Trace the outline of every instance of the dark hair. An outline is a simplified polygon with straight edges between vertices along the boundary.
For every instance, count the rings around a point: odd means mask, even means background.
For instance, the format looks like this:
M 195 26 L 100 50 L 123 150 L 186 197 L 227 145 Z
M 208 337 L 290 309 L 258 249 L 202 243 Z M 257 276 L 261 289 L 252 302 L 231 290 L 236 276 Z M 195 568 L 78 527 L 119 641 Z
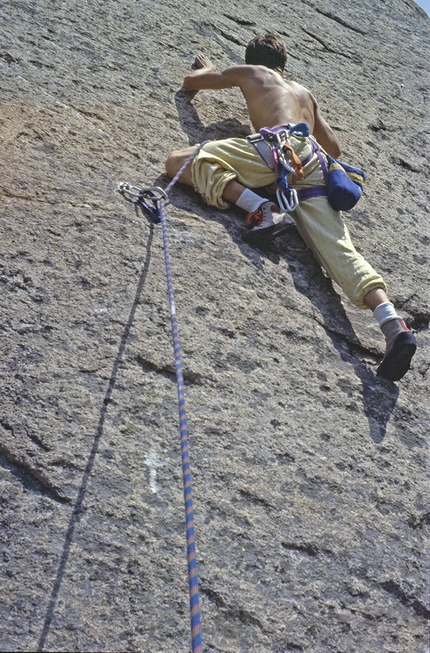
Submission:
M 257 65 L 263 65 L 269 68 L 284 70 L 287 60 L 286 48 L 282 39 L 273 33 L 267 33 L 267 34 L 255 36 L 249 43 L 246 49 L 245 56 L 245 60 L 246 64 Z

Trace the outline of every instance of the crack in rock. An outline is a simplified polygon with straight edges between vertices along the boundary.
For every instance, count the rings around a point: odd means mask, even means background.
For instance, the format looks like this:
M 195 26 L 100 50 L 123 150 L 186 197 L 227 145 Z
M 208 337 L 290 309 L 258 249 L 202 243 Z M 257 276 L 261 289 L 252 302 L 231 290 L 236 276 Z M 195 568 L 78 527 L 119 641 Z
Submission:
M 242 608 L 234 607 L 228 604 L 219 593 L 212 589 L 202 582 L 200 588 L 200 592 L 204 595 L 219 608 L 222 608 L 225 617 L 235 619 L 246 625 L 254 625 L 264 632 L 264 627 L 261 621 L 250 613 L 250 612 Z
M 44 443 L 37 435 L 29 433 L 27 433 L 27 435 L 37 446 L 43 450 L 43 451 L 48 452 L 52 449 Z
M 314 7 L 317 12 L 345 27 L 357 33 L 359 33 L 365 36 L 369 32 L 364 31 L 359 28 L 352 25 L 341 18 L 335 14 L 329 11 L 328 12 L 323 10 L 318 7 L 313 3 L 307 2 L 305 0 L 301 0 L 308 4 Z
M 362 57 L 355 53 L 351 53 L 343 52 L 336 50 L 331 47 L 320 37 L 311 32 L 303 27 L 302 26 L 302 30 L 309 36 L 315 40 L 319 43 L 324 47 L 326 51 L 346 58 L 358 64 L 362 64 Z
M 303 647 L 299 645 L 293 643 L 287 642 L 281 647 L 283 648 L 277 648 L 276 653 L 303 653 Z
M 320 553 L 320 549 L 316 545 L 312 544 L 299 544 L 287 542 L 281 542 L 281 544 L 285 549 L 299 552 L 304 554 L 310 557 L 316 557 Z
M 347 345 L 350 353 L 353 356 L 360 355 L 360 356 L 364 355 L 369 356 L 373 359 L 379 359 L 382 355 L 382 353 L 376 349 L 371 349 L 365 346 L 358 342 L 353 341 L 347 336 L 337 331 L 323 325 L 322 325 L 325 329 L 328 334 Z
M 242 497 L 251 503 L 261 505 L 267 508 L 273 509 L 275 507 L 268 501 L 264 497 L 260 497 L 255 494 L 248 491 L 240 489 L 239 492 Z
M 400 166 L 406 170 L 412 172 L 419 173 L 421 172 L 421 168 L 416 164 L 400 157 L 390 157 L 390 161 L 394 164 Z
M 172 365 L 160 366 L 150 360 L 138 355 L 136 360 L 144 372 L 155 372 L 167 378 L 172 382 L 176 382 L 176 373 Z M 203 385 L 202 377 L 199 373 L 183 370 L 183 380 L 186 385 Z
M 241 26 L 254 26 L 257 24 L 253 21 L 252 21 L 227 14 L 223 14 L 226 18 L 236 23 Z
M 1 53 L 0 54 L 0 58 L 4 59 L 8 65 L 12 64 L 13 63 L 19 63 L 20 61 L 20 59 L 16 58 L 9 53 L 7 52 L 3 52 Z
M 400 585 L 394 581 L 387 581 L 380 584 L 381 587 L 387 592 L 399 599 L 402 604 L 406 606 L 411 608 L 418 616 L 421 616 L 427 619 L 430 619 L 430 611 L 423 603 L 413 596 L 409 595 L 401 589 Z
M 412 320 L 408 323 L 409 329 L 411 327 L 418 332 L 427 330 L 429 328 L 430 318 L 430 311 L 408 311 L 412 316 Z
M 8 468 L 15 477 L 19 479 L 25 488 L 34 492 L 43 494 L 55 501 L 63 504 L 71 502 L 71 498 L 65 495 L 56 487 L 52 483 L 40 470 L 36 470 L 28 463 L 2 445 L 0 445 L 0 463 L 3 467 Z M 2 462 L 1 458 L 5 459 Z
M 242 47 L 245 47 L 245 45 L 242 40 L 241 40 L 233 35 L 228 33 L 221 29 L 217 29 L 222 37 L 223 37 L 227 40 L 236 44 Z

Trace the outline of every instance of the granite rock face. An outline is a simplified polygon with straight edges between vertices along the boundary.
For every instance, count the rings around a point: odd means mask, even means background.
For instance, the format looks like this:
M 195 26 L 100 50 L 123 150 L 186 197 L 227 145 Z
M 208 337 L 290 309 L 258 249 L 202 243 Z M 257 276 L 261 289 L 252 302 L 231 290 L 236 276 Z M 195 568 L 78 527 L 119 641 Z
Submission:
M 191 94 L 180 87 L 196 53 L 205 52 L 220 68 L 242 62 L 245 44 L 256 32 L 275 30 L 287 40 L 290 73 L 312 91 L 343 145 L 343 158 L 369 173 L 365 197 L 345 218 L 357 247 L 385 278 L 392 300 L 416 334 L 418 347 L 411 371 L 396 385 L 374 376 L 384 343 L 370 312 L 356 309 L 324 275 L 296 233 L 282 237 L 264 251 L 242 243 L 243 217 L 235 208 L 222 212 L 209 208 L 190 190 L 175 186 L 167 209 L 172 267 L 185 374 L 205 651 L 228 653 L 425 653 L 429 608 L 426 584 L 428 529 L 429 334 L 428 121 L 428 17 L 410 0 L 347 2 L 336 0 L 254 3 L 193 1 L 185 5 L 147 0 L 3 0 L 0 42 L 1 102 L 1 360 L 0 457 L 2 565 L 0 651 L 139 651 L 150 653 L 183 653 L 190 649 L 181 465 L 174 362 L 160 229 L 115 190 L 122 179 L 140 186 L 167 185 L 163 163 L 171 150 L 206 139 L 250 133 L 244 101 L 237 90 Z

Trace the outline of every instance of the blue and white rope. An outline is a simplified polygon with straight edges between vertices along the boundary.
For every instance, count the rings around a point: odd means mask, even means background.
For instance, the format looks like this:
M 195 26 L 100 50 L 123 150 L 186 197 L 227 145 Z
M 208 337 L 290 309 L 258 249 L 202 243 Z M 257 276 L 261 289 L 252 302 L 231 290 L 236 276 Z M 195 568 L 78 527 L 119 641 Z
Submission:
M 180 431 L 182 462 L 184 502 L 185 508 L 187 555 L 189 592 L 191 629 L 192 653 L 199 653 L 203 651 L 200 610 L 199 583 L 197 569 L 194 521 L 189 450 L 183 372 L 174 294 L 169 251 L 167 223 L 164 197 L 159 202 L 159 213 L 162 229 L 164 254 L 170 310 L 178 395 L 179 423 Z M 196 149 L 192 156 L 188 159 L 165 189 L 167 195 L 173 186 L 204 144 L 203 142 Z

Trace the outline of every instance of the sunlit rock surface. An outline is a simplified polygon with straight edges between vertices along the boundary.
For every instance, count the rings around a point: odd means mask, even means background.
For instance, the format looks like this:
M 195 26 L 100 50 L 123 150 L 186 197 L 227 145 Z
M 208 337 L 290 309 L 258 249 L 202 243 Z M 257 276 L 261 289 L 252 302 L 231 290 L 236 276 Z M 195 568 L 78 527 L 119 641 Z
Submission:
M 171 150 L 209 138 L 248 134 L 251 128 L 238 90 L 189 94 L 180 88 L 197 52 L 206 53 L 220 68 L 242 62 L 245 45 L 255 33 L 273 29 L 286 39 L 290 73 L 312 91 L 343 146 L 343 159 L 368 171 L 365 197 L 345 218 L 357 247 L 385 278 L 393 302 L 417 335 L 418 349 L 409 374 L 395 385 L 374 376 L 385 344 L 370 312 L 354 308 L 323 274 L 297 234 L 281 237 L 266 251 L 242 244 L 243 217 L 239 211 L 209 209 L 192 191 L 175 186 L 167 210 L 172 265 L 185 375 L 205 651 L 238 653 L 424 653 L 429 606 L 426 585 L 427 492 L 429 409 L 429 342 L 428 111 L 428 17 L 410 0 L 347 2 L 336 0 L 254 3 L 193 1 L 185 3 L 121 0 L 3 1 L 0 41 L 1 103 L 1 362 L 0 453 L 2 572 L 0 647 L 1 651 L 138 651 L 146 653 L 182 653 L 190 650 L 182 481 L 173 354 L 161 232 L 115 190 L 122 179 L 141 186 L 167 185 L 163 162 Z

